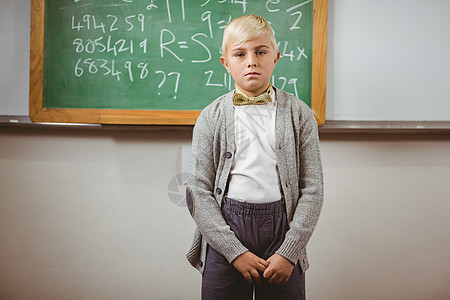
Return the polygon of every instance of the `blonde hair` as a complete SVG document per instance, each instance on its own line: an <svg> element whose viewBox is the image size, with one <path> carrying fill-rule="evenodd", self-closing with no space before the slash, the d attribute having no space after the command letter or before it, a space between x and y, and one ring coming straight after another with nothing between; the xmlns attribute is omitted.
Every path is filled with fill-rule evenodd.
<svg viewBox="0 0 450 300"><path fill-rule="evenodd" d="M278 51L277 44L272 27L270 25L263 17L255 15L246 15L234 19L228 24L224 31L223 37L222 48L222 55L226 57L227 51L227 45L237 45L241 44L258 37L266 34L269 36L270 40L275 51Z"/></svg>

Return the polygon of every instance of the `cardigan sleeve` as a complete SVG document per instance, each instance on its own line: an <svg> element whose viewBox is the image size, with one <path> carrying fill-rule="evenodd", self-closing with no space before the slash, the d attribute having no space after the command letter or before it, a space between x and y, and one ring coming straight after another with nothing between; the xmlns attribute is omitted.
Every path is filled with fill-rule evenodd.
<svg viewBox="0 0 450 300"><path fill-rule="evenodd" d="M298 194L299 196L296 207L294 209L293 217L289 224L290 228L286 234L284 241L276 253L286 258L295 264L298 260L301 252L306 246L310 238L317 223L323 202L323 174L319 146L318 129L317 124L312 113L308 109L305 120L298 130L300 130L299 144L296 148L298 159L300 165L298 169Z"/></svg>
<svg viewBox="0 0 450 300"><path fill-rule="evenodd" d="M224 219L222 215L220 203L214 197L216 177L221 175L217 173L218 158L221 159L219 155L214 154L221 151L214 146L215 139L214 128L216 124L211 122L204 110L198 118L193 132L192 145L192 151L189 171L189 175L186 188L186 199L189 210L200 232L207 243L226 258L231 263L238 256L248 250L242 244L237 238Z"/></svg>

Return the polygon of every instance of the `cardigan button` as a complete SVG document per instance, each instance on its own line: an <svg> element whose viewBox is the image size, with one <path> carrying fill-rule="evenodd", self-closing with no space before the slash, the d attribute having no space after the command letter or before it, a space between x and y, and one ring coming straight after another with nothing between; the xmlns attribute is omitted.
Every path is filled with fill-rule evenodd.
<svg viewBox="0 0 450 300"><path fill-rule="evenodd" d="M232 153L230 152L226 152L225 155L227 159L228 157L228 159L232 157Z"/></svg>
<svg viewBox="0 0 450 300"><path fill-rule="evenodd" d="M220 195L222 193L222 189L220 188L216 188L216 193Z"/></svg>
<svg viewBox="0 0 450 300"><path fill-rule="evenodd" d="M202 267L203 267L203 262L201 261L199 261L199 266Z"/></svg>

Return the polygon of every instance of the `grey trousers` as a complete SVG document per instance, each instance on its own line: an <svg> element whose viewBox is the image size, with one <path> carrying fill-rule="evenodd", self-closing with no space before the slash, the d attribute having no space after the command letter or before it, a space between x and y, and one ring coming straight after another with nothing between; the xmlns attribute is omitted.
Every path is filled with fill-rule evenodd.
<svg viewBox="0 0 450 300"><path fill-rule="evenodd" d="M264 279L261 285L249 284L240 272L235 269L223 256L208 245L205 269L202 281L202 300L209 300L249 300L253 299L253 290L257 300L269 299L274 300L306 299L305 292L305 275L296 263L288 283L284 285L274 285ZM268 259L282 244L285 234L289 228L283 200L265 204L255 204L240 202L226 197L222 209L224 218L239 240L254 254L264 259Z"/></svg>

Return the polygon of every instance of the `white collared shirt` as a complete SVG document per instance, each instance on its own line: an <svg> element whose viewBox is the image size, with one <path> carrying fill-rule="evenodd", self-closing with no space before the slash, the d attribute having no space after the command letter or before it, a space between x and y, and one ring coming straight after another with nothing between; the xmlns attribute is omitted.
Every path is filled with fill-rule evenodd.
<svg viewBox="0 0 450 300"><path fill-rule="evenodd" d="M281 199L280 184L279 174L276 160L275 147L276 103L276 94L274 90L271 95L272 102L262 105L243 105L234 107L235 129L235 151L234 160L231 169L228 191L228 197L240 201L251 203L270 203ZM236 88L236 92L243 93Z"/></svg>

